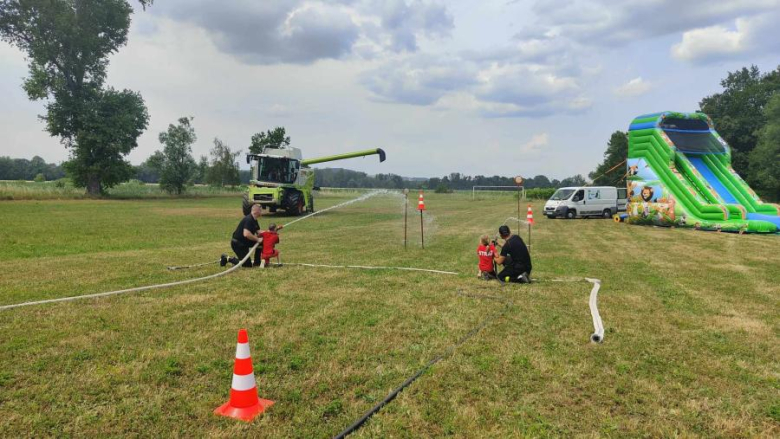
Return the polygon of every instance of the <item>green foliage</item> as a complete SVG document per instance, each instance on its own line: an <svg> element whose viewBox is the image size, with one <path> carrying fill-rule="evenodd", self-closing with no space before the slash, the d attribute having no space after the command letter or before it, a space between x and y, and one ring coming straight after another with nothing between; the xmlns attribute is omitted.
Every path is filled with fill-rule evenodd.
<svg viewBox="0 0 780 439"><path fill-rule="evenodd" d="M445 194L447 193L451 193L454 191L448 187L445 183L441 182L442 183L439 183L435 189L435 193Z"/></svg>
<svg viewBox="0 0 780 439"><path fill-rule="evenodd" d="M42 174L46 180L56 180L65 177L65 170L59 165L52 163L46 163L40 156L34 156L31 160L23 159L13 159L9 157L0 157L0 180L33 180L38 174Z"/></svg>
<svg viewBox="0 0 780 439"><path fill-rule="evenodd" d="M253 135L251 139L251 143L248 151L253 154L262 154L266 148L279 149L290 145L290 137L286 135L286 131L284 127L277 127L273 130L269 130L265 132L259 132Z"/></svg>
<svg viewBox="0 0 780 439"><path fill-rule="evenodd" d="M211 165L208 171L207 180L208 184L221 187L228 186L235 186L240 184L239 169L236 160L240 154L240 150L233 152L230 147L217 138L214 138L214 147L210 150L211 160Z"/></svg>
<svg viewBox="0 0 780 439"><path fill-rule="evenodd" d="M200 158L196 168L195 175L193 181L197 184L202 184L207 182L209 167L208 157L204 156L200 156Z"/></svg>
<svg viewBox="0 0 780 439"><path fill-rule="evenodd" d="M142 99L137 93L103 88L109 56L126 44L132 9L125 0L81 0L77 1L55 0L11 0L0 3L0 38L24 51L29 61L29 76L22 85L31 100L47 99L46 114L42 117L50 134L61 138L64 145L71 149L71 160L66 164L75 184L86 187L91 195L101 194L103 190L129 178L134 171L122 158L137 146L136 141L147 125L148 115ZM144 7L152 2L141 0Z"/></svg>
<svg viewBox="0 0 780 439"><path fill-rule="evenodd" d="M34 181L39 183L47 181L43 173L39 173L34 177Z"/></svg>
<svg viewBox="0 0 780 439"><path fill-rule="evenodd" d="M764 116L767 122L760 132L758 146L750 153L750 182L752 186L761 196L774 201L780 201L780 91L770 100L765 109Z"/></svg>
<svg viewBox="0 0 780 439"><path fill-rule="evenodd" d="M628 149L628 140L627 133L620 131L616 131L611 136L606 150L604 154L604 160L589 176L593 181L593 185L608 186L619 186L625 174L625 166L617 166L622 162L626 161Z"/></svg>
<svg viewBox="0 0 780 439"><path fill-rule="evenodd" d="M89 194L94 195L103 193L105 188L109 188L132 177L135 169L123 158L137 146L137 139L146 128L149 118L146 107L140 94L127 90L119 91L110 88L95 92L92 99L80 102L81 108L88 108L79 115L81 127L74 134L74 140L70 145L72 150L71 159L63 165L76 186L86 187ZM50 132L58 131L50 127L58 124L67 125L70 117L67 111L57 112L53 116L50 108L49 119ZM59 106L59 102L54 102L48 107Z"/></svg>
<svg viewBox="0 0 780 439"><path fill-rule="evenodd" d="M160 178L160 187L167 192L178 195L183 193L197 171L197 165L191 154L191 146L197 139L194 129L191 125L192 118L183 117L178 120L178 125L170 124L167 131L159 133L159 142L165 146L162 152L158 151L150 158L151 166L159 170Z"/></svg>
<svg viewBox="0 0 780 439"><path fill-rule="evenodd" d="M724 91L704 98L700 103L701 110L712 118L716 129L732 148L732 164L735 170L742 175L749 175L749 154L756 147L761 130L766 122L764 108L774 93L780 90L780 67L763 75L755 65L728 74L721 82Z"/></svg>

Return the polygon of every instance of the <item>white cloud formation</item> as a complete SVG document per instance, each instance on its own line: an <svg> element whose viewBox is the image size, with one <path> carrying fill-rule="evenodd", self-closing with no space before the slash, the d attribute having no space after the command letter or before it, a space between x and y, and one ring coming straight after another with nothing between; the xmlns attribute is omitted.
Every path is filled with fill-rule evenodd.
<svg viewBox="0 0 780 439"><path fill-rule="evenodd" d="M408 2L404 0L261 0L234 0L227 2L208 0L190 0L185 5L162 2L149 9L151 13L175 20L194 24L206 30L220 49L249 64L269 64L284 63L307 64L324 59L344 59L352 55L368 57L383 53L415 52L418 48L418 39L425 37L442 37L448 35L453 26L453 18L443 5L429 1L415 0Z"/></svg>
<svg viewBox="0 0 780 439"><path fill-rule="evenodd" d="M637 77L614 89L613 91L615 95L626 98L639 96L648 93L652 87L652 84L646 81L641 77Z"/></svg>
<svg viewBox="0 0 780 439"><path fill-rule="evenodd" d="M780 6L780 0L751 0L729 1L695 0L625 0L618 2L610 0L537 0L533 7L540 27L545 32L554 32L566 38L590 44L605 45L625 44L633 41L673 34L696 28L715 25L739 16L748 16L775 10Z"/></svg>
<svg viewBox="0 0 780 439"><path fill-rule="evenodd" d="M777 36L777 24L780 20L780 11L776 13L735 19L733 30L723 25L718 25L695 29L683 33L681 41L672 46L671 53L675 59L698 64L703 64L728 59L734 59L745 58L759 52L780 51L780 40Z"/></svg>

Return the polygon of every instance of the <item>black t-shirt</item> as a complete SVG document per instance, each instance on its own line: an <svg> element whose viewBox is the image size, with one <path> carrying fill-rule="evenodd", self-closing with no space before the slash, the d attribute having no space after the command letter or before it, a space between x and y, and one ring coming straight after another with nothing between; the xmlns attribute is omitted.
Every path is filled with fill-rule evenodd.
<svg viewBox="0 0 780 439"><path fill-rule="evenodd" d="M232 238L236 240L243 245L250 247L254 246L255 242L245 238L243 234L243 230L246 229L250 231L254 236L259 229L259 225L256 219L250 214L242 219L239 223L237 227L232 236Z"/></svg>
<svg viewBox="0 0 780 439"><path fill-rule="evenodd" d="M504 262L504 266L511 266L518 270L525 272L530 272L532 267L530 255L528 250L522 239L518 235L513 235L508 239L507 239L501 251L501 256L511 258Z"/></svg>

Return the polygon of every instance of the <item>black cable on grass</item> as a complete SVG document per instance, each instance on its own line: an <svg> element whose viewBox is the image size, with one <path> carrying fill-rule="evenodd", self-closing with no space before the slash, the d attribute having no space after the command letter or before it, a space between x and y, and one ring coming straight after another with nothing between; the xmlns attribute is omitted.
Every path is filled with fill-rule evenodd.
<svg viewBox="0 0 780 439"><path fill-rule="evenodd" d="M465 293L459 290L457 294L461 296L470 298L495 300L504 304L504 308L493 314L472 329L446 350L431 360L413 375L406 380L383 399L352 424L333 438L337 439L341 439L361 428L371 417L396 398L400 392L410 385L434 365L440 361L447 358L453 354L455 350L461 346L481 330L498 318L504 315L512 303L510 300L499 296L480 295Z"/></svg>

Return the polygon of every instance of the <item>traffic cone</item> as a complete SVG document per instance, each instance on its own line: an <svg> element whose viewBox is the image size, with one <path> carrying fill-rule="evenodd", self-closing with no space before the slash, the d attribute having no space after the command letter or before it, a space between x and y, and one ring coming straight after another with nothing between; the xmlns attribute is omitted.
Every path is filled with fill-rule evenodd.
<svg viewBox="0 0 780 439"><path fill-rule="evenodd" d="M532 209L530 204L528 205L527 218L527 222L530 224L534 224L534 221Z"/></svg>
<svg viewBox="0 0 780 439"><path fill-rule="evenodd" d="M422 189L419 194L418 206L418 210L422 211L426 210L425 207L423 193Z"/></svg>
<svg viewBox="0 0 780 439"><path fill-rule="evenodd" d="M258 398L258 393L251 359L247 332L244 328L238 331L238 338L235 362L229 401L216 409L215 414L226 416L249 422L258 415L263 413L267 408L274 404L274 401L267 400Z"/></svg>

